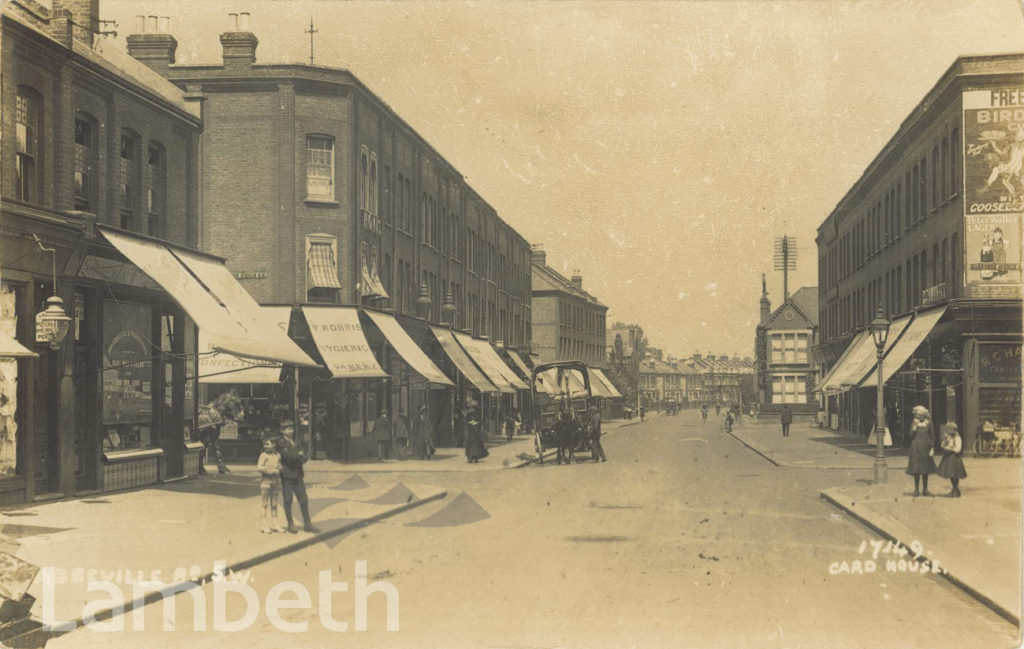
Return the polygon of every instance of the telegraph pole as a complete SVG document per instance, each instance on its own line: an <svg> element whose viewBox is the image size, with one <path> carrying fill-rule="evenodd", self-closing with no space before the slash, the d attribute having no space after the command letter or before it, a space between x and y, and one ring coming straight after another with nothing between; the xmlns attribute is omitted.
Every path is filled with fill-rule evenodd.
<svg viewBox="0 0 1024 649"><path fill-rule="evenodd" d="M783 304L789 298L788 286L788 272L792 270L796 271L797 252L794 238L787 235L775 238L774 247L774 270L782 270L784 283L783 298Z"/></svg>

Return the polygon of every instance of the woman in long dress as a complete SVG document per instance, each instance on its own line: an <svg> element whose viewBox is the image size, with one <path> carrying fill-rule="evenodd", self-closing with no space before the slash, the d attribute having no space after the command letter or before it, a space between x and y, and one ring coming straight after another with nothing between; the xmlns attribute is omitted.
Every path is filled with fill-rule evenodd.
<svg viewBox="0 0 1024 649"><path fill-rule="evenodd" d="M914 477L914 496L924 495L929 497L928 486L928 476L936 471L932 456L934 441L933 427L929 412L924 406L918 405L913 408L913 420L911 424L911 441L906 472ZM923 482L923 490L918 489Z"/></svg>
<svg viewBox="0 0 1024 649"><path fill-rule="evenodd" d="M469 400L466 404L465 423L466 436L465 451L468 462L473 463L489 455L483 436L480 425L475 415L476 401Z"/></svg>

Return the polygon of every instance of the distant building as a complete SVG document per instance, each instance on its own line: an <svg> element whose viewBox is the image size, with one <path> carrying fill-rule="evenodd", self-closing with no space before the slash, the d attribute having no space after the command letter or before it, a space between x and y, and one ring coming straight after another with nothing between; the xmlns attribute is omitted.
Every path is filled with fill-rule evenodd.
<svg viewBox="0 0 1024 649"><path fill-rule="evenodd" d="M669 401L677 403L684 403L687 393L685 377L685 368L677 359L671 359L664 361L654 356L649 356L639 363L639 387L641 402L650 406L660 406Z"/></svg>
<svg viewBox="0 0 1024 649"><path fill-rule="evenodd" d="M784 404L799 406L797 410L817 411L818 405L813 394L817 373L811 350L817 343L817 305L818 287L803 287L790 296L772 312L767 294L764 290L760 303L760 322L756 328L755 348L758 399L766 411L780 408Z"/></svg>
<svg viewBox="0 0 1024 649"><path fill-rule="evenodd" d="M539 244L534 244L532 253L532 351L539 356L540 363L567 360L579 360L593 367L608 368L606 352L606 321L607 307L594 296L583 289L583 277L577 272L569 279L547 265L546 253Z"/></svg>
<svg viewBox="0 0 1024 649"><path fill-rule="evenodd" d="M737 404L747 404L755 399L755 364L750 356L745 357L696 353L682 363L688 406L695 407L704 403Z"/></svg>

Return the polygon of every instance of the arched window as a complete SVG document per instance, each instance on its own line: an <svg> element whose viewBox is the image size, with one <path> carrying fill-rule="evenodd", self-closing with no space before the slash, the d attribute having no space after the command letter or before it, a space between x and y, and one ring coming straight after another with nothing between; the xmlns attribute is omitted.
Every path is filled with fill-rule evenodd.
<svg viewBox="0 0 1024 649"><path fill-rule="evenodd" d="M369 164L368 193L369 202L368 211L373 214L378 214L378 201L379 197L378 184L377 161L377 157L375 152L371 152Z"/></svg>
<svg viewBox="0 0 1024 649"><path fill-rule="evenodd" d="M15 198L29 202L40 202L40 188L42 133L41 125L43 104L41 95L30 87L18 86L16 97L16 175Z"/></svg>
<svg viewBox="0 0 1024 649"><path fill-rule="evenodd" d="M166 152L164 148L159 142L151 141L148 146L146 164L144 168L144 189L147 217L147 234L161 238L165 235L166 207Z"/></svg>
<svg viewBox="0 0 1024 649"><path fill-rule="evenodd" d="M369 211L369 152L366 146L361 147L360 162L359 203L360 209Z"/></svg>
<svg viewBox="0 0 1024 649"><path fill-rule="evenodd" d="M137 134L129 130L124 130L121 134L119 160L119 200L120 228L127 230L135 230L138 226L137 217L139 206L139 179L140 139Z"/></svg>
<svg viewBox="0 0 1024 649"><path fill-rule="evenodd" d="M74 195L75 209L82 211L95 211L96 207L95 202L95 174L97 155L96 139L97 135L97 122L92 116L79 111L75 118L74 186Z"/></svg>

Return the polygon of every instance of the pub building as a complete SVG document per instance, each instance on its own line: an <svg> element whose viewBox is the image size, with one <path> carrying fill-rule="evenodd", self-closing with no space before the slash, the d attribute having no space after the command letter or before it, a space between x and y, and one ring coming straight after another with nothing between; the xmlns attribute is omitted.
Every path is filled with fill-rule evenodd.
<svg viewBox="0 0 1024 649"><path fill-rule="evenodd" d="M882 365L886 422L898 440L908 431L913 405L928 407L936 424L956 422L963 434L965 453L973 452L988 439L1020 435L1022 292L1021 219L1024 212L1024 185L1019 174L1007 173L1024 145L1024 97L1019 88L1024 68L1024 53L957 58L818 229L820 343L813 351L825 374L817 386L831 427L865 434L874 422L877 382L876 345L867 326L879 313L889 321Z"/></svg>
<svg viewBox="0 0 1024 649"><path fill-rule="evenodd" d="M5 2L2 11L2 82L3 120L0 225L0 330L18 344L0 358L0 505L137 487L197 473L198 445L190 444L195 420L195 380L199 328L208 337L210 348L246 357L314 364L298 347L258 317L255 304L225 268L222 259L195 250L198 238L197 154L201 123L198 107L185 101L183 92L116 48L99 30L96 3L55 0L50 7L30 2Z"/></svg>
<svg viewBox="0 0 1024 649"><path fill-rule="evenodd" d="M495 354L496 340L518 349L530 349L530 245L465 180L458 170L354 73L342 68L257 61L258 40L247 13L225 15L226 31L220 35L222 59L215 62L176 62L177 40L163 26L139 17L126 40L127 53L178 87L202 113L199 247L226 260L231 273L262 306L289 305L289 335L324 369L264 368L258 383L234 382L230 373L201 373L199 399L203 404L232 389L254 416L222 431L224 453L255 458L258 429L290 408L296 413L296 437L316 457L356 460L376 452L369 432L380 410L412 419L419 404L426 403L439 441L458 442L466 394L473 394L486 429L497 432L501 415L517 404L525 384ZM470 351L448 340L463 334ZM396 323L416 345L410 346L392 324ZM430 365L412 351L417 346ZM175 22L188 26L184 15Z"/></svg>

